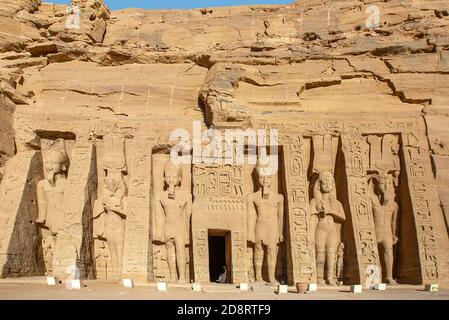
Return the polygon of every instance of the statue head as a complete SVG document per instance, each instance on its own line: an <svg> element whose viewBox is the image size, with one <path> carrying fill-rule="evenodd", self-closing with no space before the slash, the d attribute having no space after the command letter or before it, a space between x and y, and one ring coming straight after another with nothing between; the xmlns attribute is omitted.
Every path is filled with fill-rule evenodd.
<svg viewBox="0 0 449 320"><path fill-rule="evenodd" d="M50 150L46 152L46 157L44 165L45 172L47 181L52 185L54 185L56 176L61 174L65 174L68 168L68 164L69 160L65 152L58 150Z"/></svg>
<svg viewBox="0 0 449 320"><path fill-rule="evenodd" d="M174 198L175 192L175 188L180 186L182 181L182 169L181 165L177 164L175 164L169 159L166 163L164 169L164 181L166 186L168 187L169 197Z"/></svg>
<svg viewBox="0 0 449 320"><path fill-rule="evenodd" d="M319 189L321 193L330 193L334 191L335 187L335 182L334 177L332 173L328 171L320 171L318 177Z"/></svg>
<svg viewBox="0 0 449 320"><path fill-rule="evenodd" d="M375 180L377 180L378 189L384 199L388 199L394 195L395 178L387 172L379 172L379 173L373 176Z"/></svg>
<svg viewBox="0 0 449 320"><path fill-rule="evenodd" d="M268 164L264 164L259 161L256 165L256 170L258 177L258 181L261 188L262 189L262 193L264 198L268 197L271 187L273 175L272 168L268 162Z"/></svg>

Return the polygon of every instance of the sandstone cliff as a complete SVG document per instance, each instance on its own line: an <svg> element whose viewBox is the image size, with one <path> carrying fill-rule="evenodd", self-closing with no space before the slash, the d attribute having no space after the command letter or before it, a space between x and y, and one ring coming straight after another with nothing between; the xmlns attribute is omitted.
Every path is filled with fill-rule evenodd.
<svg viewBox="0 0 449 320"><path fill-rule="evenodd" d="M386 1L364 0L300 0L290 5L250 6L211 8L191 10L156 11L129 9L110 12L101 0L78 0L71 3L80 7L80 28L67 28L67 18L74 14L63 5L54 5L35 0L0 0L0 167L19 150L32 149L34 134L23 119L45 115L47 121L62 121L61 127L74 127L79 119L100 119L105 122L151 119L154 125L175 119L186 121L194 119L204 120L207 125L223 122L242 122L250 125L262 119L299 119L301 115L320 114L362 117L371 114L387 117L400 114L419 115L425 123L435 179L442 207L449 222L449 40L449 1L425 0L394 0ZM371 4L380 8L379 27L369 29L366 23L373 11L366 11Z"/></svg>

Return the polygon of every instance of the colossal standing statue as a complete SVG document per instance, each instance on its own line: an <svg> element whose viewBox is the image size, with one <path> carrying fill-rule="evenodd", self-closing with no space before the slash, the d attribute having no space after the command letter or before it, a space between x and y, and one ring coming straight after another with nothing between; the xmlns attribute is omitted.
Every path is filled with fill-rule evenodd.
<svg viewBox="0 0 449 320"><path fill-rule="evenodd" d="M67 173L69 160L65 152L61 150L48 150L44 156L44 165L45 179L41 180L37 185L38 216L36 223L41 227L42 235L42 244L45 266L48 275L53 271L52 268L53 257L57 235L59 230L62 226L64 219L64 212L62 204L63 200L64 192L67 182Z"/></svg>
<svg viewBox="0 0 449 320"><path fill-rule="evenodd" d="M94 217L104 216L104 231L102 235L106 238L110 253L113 278L118 279L120 278L123 262L123 252L125 227L127 212L127 198L126 196L127 188L125 183L121 176L107 175L104 181L105 186L104 188L102 200L97 200L95 206L94 213Z"/></svg>
<svg viewBox="0 0 449 320"><path fill-rule="evenodd" d="M315 238L317 276L318 284L322 285L325 283L324 276L324 267L327 266L326 280L328 284L333 285L338 284L334 278L334 273L336 254L339 243L339 233L341 228L340 224L346 220L345 214L342 205L336 198L335 181L332 173L328 171L322 171L318 173L318 178L314 185L313 192L314 197L310 203L311 217Z"/></svg>
<svg viewBox="0 0 449 320"><path fill-rule="evenodd" d="M166 163L164 169L164 179L166 190L155 195L155 220L154 241L161 242L166 244L167 258L170 272L171 280L182 283L186 282L186 252L185 247L189 244L190 232L190 222L192 211L192 198L191 194L180 190L182 179L182 166L174 164L170 159Z"/></svg>
<svg viewBox="0 0 449 320"><path fill-rule="evenodd" d="M97 235L106 238L110 253L112 274L112 279L120 279L122 270L123 260L124 237L126 224L127 208L127 186L124 177L126 170L126 165L124 149L124 138L112 136L104 139L105 144L104 167L105 173L103 193L101 198L96 200L94 208L94 217L96 226Z"/></svg>
<svg viewBox="0 0 449 320"><path fill-rule="evenodd" d="M248 241L255 243L254 255L255 277L256 281L263 281L262 274L262 268L264 257L264 246L266 249L267 254L268 276L268 283L276 283L275 275L276 269L276 261L278 250L278 244L283 242L284 198L282 195L272 191L271 189L273 174L270 166L262 166L259 161L255 169L258 176L259 190L247 196L248 228L247 232L248 236Z"/></svg>
<svg viewBox="0 0 449 320"><path fill-rule="evenodd" d="M371 189L371 198L375 227L376 237L379 248L384 255L385 266L383 266L384 270L386 284L396 284L396 282L393 278L393 265L394 261L393 246L398 242L397 229L398 206L395 200L395 185L394 178L386 172L381 172L372 176L373 179L377 181L377 189L374 183Z"/></svg>

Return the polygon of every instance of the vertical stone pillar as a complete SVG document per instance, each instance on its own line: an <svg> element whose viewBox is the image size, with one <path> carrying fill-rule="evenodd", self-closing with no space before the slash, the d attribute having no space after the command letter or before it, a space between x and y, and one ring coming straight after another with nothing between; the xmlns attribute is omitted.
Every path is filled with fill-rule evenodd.
<svg viewBox="0 0 449 320"><path fill-rule="evenodd" d="M196 282L209 282L209 269L208 264L209 258L208 237L208 233L207 229L199 229L199 230L195 228L195 220L192 220L192 229L193 239L192 237L194 272L194 278Z"/></svg>
<svg viewBox="0 0 449 320"><path fill-rule="evenodd" d="M137 137L132 142L131 146L132 160L128 166L130 176L128 192L128 214L126 220L123 260L123 268L122 273L124 277L131 278L137 281L145 282L153 279L153 265L150 230L151 223L150 212L151 198L150 200L151 184L152 148L151 141L147 138L141 138Z"/></svg>
<svg viewBox="0 0 449 320"><path fill-rule="evenodd" d="M238 283L247 282L248 276L246 260L246 256L247 252L246 247L246 239L242 232L233 231L231 234L232 252L232 283Z"/></svg>
<svg viewBox="0 0 449 320"><path fill-rule="evenodd" d="M373 218L371 202L368 189L366 173L367 173L366 162L363 146L364 141L361 136L344 134L341 136L345 167L345 175L347 180L349 208L351 220L346 223L352 223L357 259L357 265L355 269L359 271L357 275L359 283L364 283L365 272L368 267L376 266L380 269L380 262L375 231L374 218Z"/></svg>
<svg viewBox="0 0 449 320"><path fill-rule="evenodd" d="M93 258L92 254L93 250L93 219L92 212L97 190L96 165L96 157L95 146L86 139L80 139L78 138L73 150L69 172L67 186L63 197L64 218L63 227L58 233L53 261L54 275L60 278L66 278L71 275L70 268L73 270L75 265L79 270L79 276L82 278L89 278L93 277Z"/></svg>
<svg viewBox="0 0 449 320"><path fill-rule="evenodd" d="M300 282L314 282L316 279L315 252L312 239L313 237L310 222L309 196L308 191L309 185L307 177L307 173L308 169L306 157L305 142L301 137L297 136L284 146L284 157L283 157L285 173L286 193L286 197L288 212L288 250L291 254L289 257L289 268L291 268L288 273L289 283L294 284Z"/></svg>
<svg viewBox="0 0 449 320"><path fill-rule="evenodd" d="M426 283L436 281L441 277L442 269L441 265L439 264L438 247L434 222L435 208L430 194L431 190L430 179L429 174L431 166L430 159L427 151L423 146L423 139L412 133L405 133L401 135L401 144L407 180L408 191L410 195L411 208L413 212L414 222L417 236L419 260L420 264L420 282Z"/></svg>
<svg viewBox="0 0 449 320"><path fill-rule="evenodd" d="M2 278L7 277L19 277L43 275L45 268L42 253L39 228L34 223L37 216L36 185L39 180L43 178L41 153L34 151L26 151L19 153L7 162L3 179L0 188L0 275Z"/></svg>

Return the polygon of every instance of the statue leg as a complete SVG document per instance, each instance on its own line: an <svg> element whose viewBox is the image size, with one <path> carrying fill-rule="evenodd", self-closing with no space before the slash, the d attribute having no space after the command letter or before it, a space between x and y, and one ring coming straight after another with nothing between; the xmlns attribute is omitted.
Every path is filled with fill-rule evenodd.
<svg viewBox="0 0 449 320"><path fill-rule="evenodd" d="M119 217L116 217L120 219L120 230L118 230L116 237L117 257L118 273L120 277L122 273L123 259L124 240L125 226L125 220L124 220Z"/></svg>
<svg viewBox="0 0 449 320"><path fill-rule="evenodd" d="M264 252L263 248L262 243L260 240L259 242L255 244L254 257L255 277L256 282L258 282L263 281L262 274L262 269Z"/></svg>
<svg viewBox="0 0 449 320"><path fill-rule="evenodd" d="M46 272L47 275L51 274L52 270L52 263L55 244L54 237L49 230L45 229L41 229L42 231L42 247L44 259L45 268Z"/></svg>
<svg viewBox="0 0 449 320"><path fill-rule="evenodd" d="M120 260L119 256L120 256L119 246L120 238L119 240L120 234L120 228L117 228L117 223L116 218L121 219L113 213L110 212L106 215L105 234L110 253L111 260L112 266L112 271L113 279L116 280L120 279Z"/></svg>
<svg viewBox="0 0 449 320"><path fill-rule="evenodd" d="M176 259L177 265L179 272L179 283L185 283L186 281L186 258L185 247L184 245L185 241L181 240L182 241L177 240L179 241L176 241Z"/></svg>
<svg viewBox="0 0 449 320"><path fill-rule="evenodd" d="M396 284L396 282L393 278L393 261L394 263L393 245L392 241L386 240L384 240L382 244L383 249L384 253L385 266L386 270L385 269L386 277L386 283L391 284Z"/></svg>
<svg viewBox="0 0 449 320"><path fill-rule="evenodd" d="M168 240L166 243L166 248L167 260L169 268L171 281L174 282L177 280L177 276L176 259L175 245L173 240Z"/></svg>
<svg viewBox="0 0 449 320"><path fill-rule="evenodd" d="M315 236L316 254L316 264L317 282L320 286L325 284L324 279L324 268L326 256L325 237L326 235L324 231L318 226L316 230Z"/></svg>
<svg viewBox="0 0 449 320"><path fill-rule="evenodd" d="M107 243L109 248L111 261L112 267L112 278L117 281L119 272L118 271L119 266L117 250L116 242L113 236L109 235L107 239Z"/></svg>
<svg viewBox="0 0 449 320"><path fill-rule="evenodd" d="M335 279L334 278L335 267L336 253L338 247L338 243L337 234L336 230L333 229L328 231L326 242L326 253L327 273L327 277L326 277L329 285L337 285L337 283Z"/></svg>
<svg viewBox="0 0 449 320"><path fill-rule="evenodd" d="M277 282L275 278L276 268L276 264L278 249L277 245L269 245L271 246L267 246L267 256L268 272L269 278L267 282L276 284Z"/></svg>

